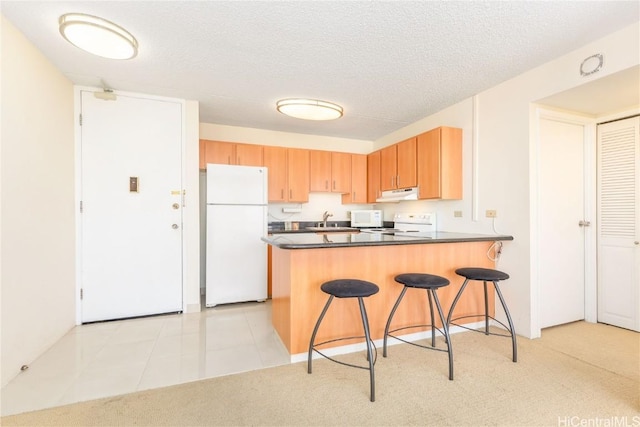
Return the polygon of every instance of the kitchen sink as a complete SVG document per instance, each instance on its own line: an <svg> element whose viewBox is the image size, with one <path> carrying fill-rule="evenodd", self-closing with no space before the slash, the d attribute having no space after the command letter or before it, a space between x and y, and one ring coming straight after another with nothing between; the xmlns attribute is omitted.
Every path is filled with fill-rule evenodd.
<svg viewBox="0 0 640 427"><path fill-rule="evenodd" d="M356 228L350 227L343 227L333 226L321 227L313 226L311 227L305 227L306 230L318 232L338 232L343 231L341 232L349 231L356 232L360 231Z"/></svg>

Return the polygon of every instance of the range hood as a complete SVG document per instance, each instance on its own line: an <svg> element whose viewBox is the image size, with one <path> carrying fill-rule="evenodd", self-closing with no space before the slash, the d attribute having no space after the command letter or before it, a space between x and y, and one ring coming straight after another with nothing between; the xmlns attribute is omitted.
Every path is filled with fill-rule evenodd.
<svg viewBox="0 0 640 427"><path fill-rule="evenodd" d="M408 200L418 200L418 187L413 187L411 188L383 191L380 198L376 198L376 202L396 202Z"/></svg>

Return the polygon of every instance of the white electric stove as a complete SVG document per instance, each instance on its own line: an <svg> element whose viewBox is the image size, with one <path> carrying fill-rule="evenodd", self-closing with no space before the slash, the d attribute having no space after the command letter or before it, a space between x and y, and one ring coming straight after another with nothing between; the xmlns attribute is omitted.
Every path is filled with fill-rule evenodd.
<svg viewBox="0 0 640 427"><path fill-rule="evenodd" d="M409 236L413 233L427 233L436 231L436 213L396 213L394 216L394 228L377 228L361 229L361 232L394 235L405 235Z"/></svg>

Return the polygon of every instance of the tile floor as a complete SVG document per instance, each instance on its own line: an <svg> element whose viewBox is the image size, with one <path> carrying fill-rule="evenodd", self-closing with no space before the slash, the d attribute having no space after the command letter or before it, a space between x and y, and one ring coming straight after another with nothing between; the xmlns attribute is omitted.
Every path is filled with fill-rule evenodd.
<svg viewBox="0 0 640 427"><path fill-rule="evenodd" d="M146 318L82 325L74 328L0 391L0 412L3 416L82 401L111 396L290 363L290 357L271 325L271 301L263 303L248 303L227 305L206 309L198 313L157 316Z"/></svg>

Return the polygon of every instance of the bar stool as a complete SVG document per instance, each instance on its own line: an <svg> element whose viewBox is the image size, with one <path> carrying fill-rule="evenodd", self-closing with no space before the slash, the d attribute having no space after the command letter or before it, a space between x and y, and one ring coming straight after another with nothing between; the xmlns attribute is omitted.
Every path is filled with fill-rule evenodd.
<svg viewBox="0 0 640 427"><path fill-rule="evenodd" d="M453 381L453 361L452 348L448 330L448 324L444 316L436 291L439 288L449 285L449 280L443 277L435 275L418 273L407 273L398 275L393 279L404 286L399 296L394 305L387 321L384 334L383 349L383 357L387 357L387 340L389 336L406 343L420 347L432 350L447 352L449 360L449 379ZM415 325L389 330L394 315L408 288L424 289L427 291L430 313L430 325ZM401 330L415 328L428 327L431 326L431 347L407 341L391 334ZM437 330L444 336L447 347L447 350L436 348L435 331ZM441 330L435 326L435 322L433 306L434 301L443 326Z"/></svg>
<svg viewBox="0 0 640 427"><path fill-rule="evenodd" d="M375 392L374 369L375 360L371 349L375 347L370 337L369 325L363 298L376 294L379 290L378 286L370 282L356 279L339 279L322 283L321 290L330 295L317 321L312 334L309 346L308 355L308 373L312 374L312 352L314 351L324 357L336 363L361 369L369 370L370 374L370 398L371 402L375 402ZM364 332L364 336L339 338L319 343L315 343L315 337L322 321L334 297L341 298L357 298L358 300ZM350 339L355 338L365 338L367 346L367 353L368 367L351 364L336 360L320 352L316 347L332 342Z"/></svg>
<svg viewBox="0 0 640 427"><path fill-rule="evenodd" d="M513 362L517 362L517 347L515 331L511 317L505 301L498 284L499 281L508 279L509 275L503 272L497 270L484 268L460 268L455 271L460 276L465 277L465 281L455 297L448 314L447 319L447 325L453 324L472 331L481 332L481 331L452 323L454 321L471 317L477 317L480 315L470 315L458 317L453 319L451 318L455 307L469 281L483 281L484 287L485 326L484 331L485 335L494 335L507 337L511 337L512 341L512 358ZM488 314L487 282L492 282L499 299L506 315L509 326L508 327L498 320ZM493 333L489 331L489 319L494 320L505 328L510 334Z"/></svg>

